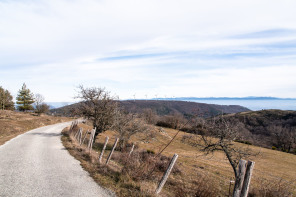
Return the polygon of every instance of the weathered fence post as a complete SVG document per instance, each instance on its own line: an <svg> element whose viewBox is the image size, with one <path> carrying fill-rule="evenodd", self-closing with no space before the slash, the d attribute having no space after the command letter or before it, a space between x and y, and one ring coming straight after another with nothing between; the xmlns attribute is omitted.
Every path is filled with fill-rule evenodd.
<svg viewBox="0 0 296 197"><path fill-rule="evenodd" d="M80 131L80 129L75 133L74 138L78 139L77 138L77 137Z"/></svg>
<svg viewBox="0 0 296 197"><path fill-rule="evenodd" d="M107 136L103 147L99 157L99 163L101 163L102 158L107 145L109 138L108 136Z"/></svg>
<svg viewBox="0 0 296 197"><path fill-rule="evenodd" d="M91 143L92 141L93 131L92 129L89 137L88 147L86 148L90 149Z"/></svg>
<svg viewBox="0 0 296 197"><path fill-rule="evenodd" d="M246 171L245 175L242 189L241 194L240 196L243 197L247 197L249 189L249 187L251 179L252 173L255 163L256 162L248 161L246 169Z"/></svg>
<svg viewBox="0 0 296 197"><path fill-rule="evenodd" d="M231 179L230 180L229 189L228 193L228 197L232 196L231 195L231 187L233 183L234 183L236 182Z"/></svg>
<svg viewBox="0 0 296 197"><path fill-rule="evenodd" d="M83 130L82 127L79 135L79 143L81 147L82 142L82 138Z"/></svg>
<svg viewBox="0 0 296 197"><path fill-rule="evenodd" d="M79 128L79 129L75 135L76 140L79 141L80 131L81 133L81 128Z"/></svg>
<svg viewBox="0 0 296 197"><path fill-rule="evenodd" d="M72 131L74 122L72 122L69 130L70 134Z"/></svg>
<svg viewBox="0 0 296 197"><path fill-rule="evenodd" d="M241 160L240 159L239 164L238 174L235 181L235 184L233 192L233 197L240 197L241 192L242 188L245 175L246 169L246 165L247 161L243 160Z"/></svg>
<svg viewBox="0 0 296 197"><path fill-rule="evenodd" d="M157 193L155 194L159 194L161 191L169 176L178 157L178 155L176 154L174 154L173 158L172 158L168 167L159 184L155 192Z"/></svg>
<svg viewBox="0 0 296 197"><path fill-rule="evenodd" d="M89 132L89 130L86 131L81 144L83 144L85 140L87 135Z"/></svg>
<svg viewBox="0 0 296 197"><path fill-rule="evenodd" d="M94 128L92 134L91 142L89 152L91 152L93 146L93 142L96 140L94 139L96 128Z"/></svg>
<svg viewBox="0 0 296 197"><path fill-rule="evenodd" d="M115 142L111 151L107 159L106 164L107 166L109 162L115 149L118 142L119 138L116 138Z"/></svg>
<svg viewBox="0 0 296 197"><path fill-rule="evenodd" d="M129 153L129 157L131 155L134 149L134 146L136 145L133 144L131 149Z"/></svg>

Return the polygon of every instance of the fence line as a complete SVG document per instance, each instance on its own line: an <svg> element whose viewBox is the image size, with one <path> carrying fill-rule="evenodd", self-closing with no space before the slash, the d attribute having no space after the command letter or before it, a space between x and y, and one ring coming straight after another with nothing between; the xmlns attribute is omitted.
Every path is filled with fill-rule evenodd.
<svg viewBox="0 0 296 197"><path fill-rule="evenodd" d="M238 170L238 176L236 180L235 179L235 183L233 191L233 197L247 197L254 167L255 163L256 162L241 160L239 161ZM87 148L90 154L94 143L95 132L96 128L95 128L90 131L89 130L85 131L84 138L83 135L83 129L81 128L80 127L73 137L79 142L80 146L83 144L85 140L88 133L90 134L89 136L89 140ZM156 194L159 194L164 186L177 160L178 156L176 153L172 158L166 171L162 177L155 191ZM117 137L113 145L112 149L109 154L106 161L106 166L108 165L111 159L116 147L119 140ZM109 140L109 137L107 136L103 147L99 156L99 163L101 163L107 145ZM74 131L73 129L78 125L79 121L74 121L71 125L69 130L70 134ZM135 145L133 144L130 151L129 152L128 156L132 156L131 155L134 150Z"/></svg>

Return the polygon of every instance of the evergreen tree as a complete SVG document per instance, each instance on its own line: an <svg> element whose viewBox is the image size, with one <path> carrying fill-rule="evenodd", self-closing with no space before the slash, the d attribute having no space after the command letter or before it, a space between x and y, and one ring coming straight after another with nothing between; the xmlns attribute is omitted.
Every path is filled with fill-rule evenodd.
<svg viewBox="0 0 296 197"><path fill-rule="evenodd" d="M9 91L7 90L6 90L0 86L0 110L14 110L14 105L13 98Z"/></svg>
<svg viewBox="0 0 296 197"><path fill-rule="evenodd" d="M32 105L34 102L34 96L29 89L28 90L25 83L24 83L21 90L20 89L17 97L18 98L16 98L18 106L18 110L23 111L32 110L34 109Z"/></svg>

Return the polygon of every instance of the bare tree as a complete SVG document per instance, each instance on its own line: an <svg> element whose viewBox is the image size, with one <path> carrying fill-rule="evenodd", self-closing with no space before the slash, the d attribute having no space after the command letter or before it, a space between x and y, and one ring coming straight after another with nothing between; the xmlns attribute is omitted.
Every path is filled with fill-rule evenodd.
<svg viewBox="0 0 296 197"><path fill-rule="evenodd" d="M48 105L45 103L44 102L45 99L44 98L41 94L36 94L34 98L35 104L34 102L35 111L39 116L42 113L46 113L49 109L49 105Z"/></svg>
<svg viewBox="0 0 296 197"><path fill-rule="evenodd" d="M248 146L239 146L235 145L234 141L240 139L240 131L243 126L239 123L234 120L227 120L222 117L220 118L214 118L209 121L206 125L206 129L205 129L198 133L196 142L199 149L203 151L207 154L212 153L216 151L222 151L225 155L229 162L233 170L236 180L238 176L238 164L241 159L247 159L258 154L259 153L252 153Z"/></svg>
<svg viewBox="0 0 296 197"><path fill-rule="evenodd" d="M278 125L272 124L274 125L270 125L267 129L271 134L272 137L275 144L278 149L287 152L292 152L294 147L295 149L296 147L296 131L295 127L283 127L282 125Z"/></svg>
<svg viewBox="0 0 296 197"><path fill-rule="evenodd" d="M145 133L147 132L149 128L142 120L131 114L127 114L123 112L118 110L117 113L114 126L112 127L118 132L119 136L119 146L121 150L125 148L126 144L131 137L137 133L141 133L139 132Z"/></svg>
<svg viewBox="0 0 296 197"><path fill-rule="evenodd" d="M103 132L109 129L113 125L115 117L118 107L118 103L115 101L116 97L111 96L110 93L103 88L94 87L88 88L84 88L81 84L78 88L78 95L75 97L83 100L79 104L77 109L76 114L83 116L92 122L95 129L95 134L94 141L98 134Z"/></svg>
<svg viewBox="0 0 296 197"><path fill-rule="evenodd" d="M149 108L145 108L144 110L143 108L142 116L145 121L149 124L155 124L157 120L157 115L155 111Z"/></svg>

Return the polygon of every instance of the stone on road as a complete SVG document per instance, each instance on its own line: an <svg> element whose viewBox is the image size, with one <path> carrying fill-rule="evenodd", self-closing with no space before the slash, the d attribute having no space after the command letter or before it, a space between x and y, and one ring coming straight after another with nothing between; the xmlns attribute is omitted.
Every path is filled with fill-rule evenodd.
<svg viewBox="0 0 296 197"><path fill-rule="evenodd" d="M13 139L0 146L0 196L15 196L19 197L40 196L44 197L49 196L55 197L62 196L78 196L89 197L94 196L98 197L113 196L111 192L102 188L96 184L86 171L84 171L80 165L80 162L73 158L63 146L61 142L61 132L63 128L70 125L70 123L61 123L32 130Z"/></svg>

